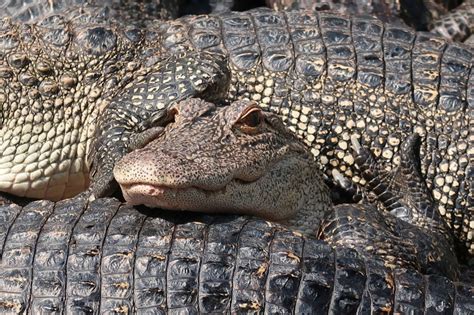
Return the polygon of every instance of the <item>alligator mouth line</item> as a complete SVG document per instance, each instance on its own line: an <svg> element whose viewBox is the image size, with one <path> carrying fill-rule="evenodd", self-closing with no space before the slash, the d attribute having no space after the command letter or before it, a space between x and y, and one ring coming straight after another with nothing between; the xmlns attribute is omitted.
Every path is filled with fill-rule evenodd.
<svg viewBox="0 0 474 315"><path fill-rule="evenodd" d="M200 191L206 194L225 193L226 190L229 184L233 184L246 185L256 182L259 178L251 181L244 180L236 178L235 177L220 187L214 189L210 188L206 188L194 185L189 186L185 187L175 187L164 185L158 185L146 183L142 183L138 182L136 183L120 184L122 190L131 191L135 193L139 192L153 196L157 197L166 193L184 193L187 191L193 190Z"/></svg>
<svg viewBox="0 0 474 315"><path fill-rule="evenodd" d="M123 196L127 202L132 205L144 205L151 208L160 208L168 210L187 210L192 211L215 212L215 206L211 200L220 199L227 194L232 192L227 191L230 185L235 186L251 184L255 181L245 181L234 178L221 187L216 189L208 189L197 186L179 187L175 187L164 185L157 185L146 183L136 183L120 184ZM233 206L226 206L224 207L219 207L222 212L232 212Z"/></svg>
<svg viewBox="0 0 474 315"><path fill-rule="evenodd" d="M207 193L214 193L222 191L226 189L227 184L221 188L215 189L207 189L200 187L196 186L180 187L175 187L164 185L157 185L146 183L134 183L132 184L125 184L121 185L124 189L128 191L139 192L153 196L158 196L162 195L166 193L178 193L185 192L188 190L198 190Z"/></svg>
<svg viewBox="0 0 474 315"><path fill-rule="evenodd" d="M201 186L193 185L182 187L175 187L167 185L159 184L155 184L140 182L121 184L119 185L124 189L129 190L131 189L136 191L141 188L142 190L150 195L159 195L165 192L179 191L183 192L187 190L196 190L211 194L216 193L224 192L230 184L246 185L251 184L259 180L261 176L251 180L246 180L238 178L233 178L217 188L206 188Z"/></svg>

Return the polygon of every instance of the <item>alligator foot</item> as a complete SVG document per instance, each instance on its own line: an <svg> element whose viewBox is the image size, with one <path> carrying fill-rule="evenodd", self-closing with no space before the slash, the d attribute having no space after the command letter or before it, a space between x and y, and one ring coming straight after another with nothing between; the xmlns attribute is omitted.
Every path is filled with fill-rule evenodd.
<svg viewBox="0 0 474 315"><path fill-rule="evenodd" d="M336 169L332 169L332 181L327 182L331 190L331 198L334 204L349 203L357 203L365 198L366 199L365 193L361 187L342 174ZM332 182L337 183L333 186Z"/></svg>
<svg viewBox="0 0 474 315"><path fill-rule="evenodd" d="M404 141L400 148L401 161L399 166L390 172L384 170L381 164L377 162L369 149L360 145L356 138L352 139L355 155L355 162L367 184L364 188L368 197L370 193L380 208L389 212L381 211L367 201L359 204L343 204L334 207L334 211L328 213L318 233L318 237L327 241L335 247L343 244L366 254L382 258L386 266L393 267L415 268L426 274L437 274L446 276L452 279L458 279L459 273L459 267L453 247L453 240L445 223L437 212L434 201L429 192L421 173L419 154L420 138L418 134L413 134ZM335 173L335 177L349 189L353 186L345 182L341 174Z"/></svg>
<svg viewBox="0 0 474 315"><path fill-rule="evenodd" d="M400 268L413 268L424 274L435 274L444 276L454 280L459 279L459 266L451 240L446 234L438 233L436 229L430 230L424 229L409 223L386 212L379 211L373 204L363 203L359 204L343 204L335 206L333 211L329 211L323 221L317 234L318 238L326 241L334 247L345 247L354 248L364 256L370 257L375 261L383 260L383 265L391 269Z"/></svg>
<svg viewBox="0 0 474 315"><path fill-rule="evenodd" d="M420 136L416 133L406 138L400 148L400 165L390 172L383 170L369 150L358 143L357 139L351 138L355 154L355 162L357 167L361 170L362 176L367 181L366 190L370 193L375 194L377 200L394 216L415 225L422 226L436 226L440 228L444 228L444 222L438 212L434 201L421 174L419 150L420 144Z"/></svg>

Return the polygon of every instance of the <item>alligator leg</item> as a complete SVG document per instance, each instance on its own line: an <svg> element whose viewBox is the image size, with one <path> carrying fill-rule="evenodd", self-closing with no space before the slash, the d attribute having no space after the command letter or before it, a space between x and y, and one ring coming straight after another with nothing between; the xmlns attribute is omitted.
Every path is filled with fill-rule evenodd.
<svg viewBox="0 0 474 315"><path fill-rule="evenodd" d="M158 61L151 73L143 78L138 82L132 82L127 90L109 104L100 115L95 143L91 147L88 157L92 177L90 191L96 197L110 195L117 187L113 177L113 168L116 162L127 153L144 145L159 136L162 127L167 124L170 120L167 110L171 105L181 100L192 97L199 97L211 101L221 100L226 92L230 82L230 76L224 58L206 53L186 52Z"/></svg>
<svg viewBox="0 0 474 315"><path fill-rule="evenodd" d="M459 267L454 250L454 242L450 230L437 210L436 204L427 187L420 170L420 136L416 133L407 137L400 147L400 165L390 172L384 171L382 167L378 165L369 149L360 145L356 139L352 139L355 155L355 164L361 171L363 177L367 182L365 189L370 193L374 194L377 201L382 205L382 209L388 210L390 214L385 214L387 223L391 221L390 217L396 217L392 229L397 237L409 238L413 245L421 270L426 273L434 273L448 275L454 280L458 277ZM366 213L367 221L381 222L372 220L377 214L373 213L369 215Z"/></svg>
<svg viewBox="0 0 474 315"><path fill-rule="evenodd" d="M356 139L352 139L355 152L355 162L367 183L365 189L367 194L372 194L381 205L380 209L369 203L351 204L346 204L335 206L333 211L329 212L317 235L335 246L345 244L356 249L366 255L381 258L386 266L394 266L405 267L406 262L410 263L410 268L415 268L423 273L443 275L456 280L459 275L459 265L453 249L452 238L446 225L437 211L433 200L421 175L419 153L420 138L417 133L408 137L403 143L400 150L401 160L400 165L391 172L386 172L376 161L369 149L360 145Z"/></svg>
<svg viewBox="0 0 474 315"><path fill-rule="evenodd" d="M449 12L448 13L432 23L429 27L431 32L442 36L445 38L450 39L456 41L462 41L468 38L470 34L472 34L474 26L474 3L471 1L466 1L455 9Z"/></svg>
<svg viewBox="0 0 474 315"><path fill-rule="evenodd" d="M422 176L420 168L420 159L419 150L421 141L418 133L408 136L402 144L400 151L400 165L390 172L385 171L379 166L371 152L366 148L360 145L354 137L352 140L355 153L355 162L357 167L362 171L362 175L367 182L367 190L376 195L377 200L381 202L384 208L397 217L412 224L421 226L428 225L442 226L444 222L438 212L433 199Z"/></svg>

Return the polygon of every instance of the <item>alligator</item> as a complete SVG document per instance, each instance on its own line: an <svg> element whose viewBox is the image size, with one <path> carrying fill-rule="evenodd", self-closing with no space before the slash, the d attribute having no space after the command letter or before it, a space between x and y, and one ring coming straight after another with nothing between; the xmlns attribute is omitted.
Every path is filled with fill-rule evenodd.
<svg viewBox="0 0 474 315"><path fill-rule="evenodd" d="M113 100L100 116L99 130L91 159L95 179L103 183L104 174L110 173L112 167L127 151L145 144L159 132L149 127L159 125L169 105L181 99L197 96L210 100L229 101L237 99L251 99L259 102L268 110L280 115L288 126L311 147L325 174L331 178L335 169L358 184L365 183L358 170L353 167L354 160L349 147L350 137L354 136L371 149L389 170L399 163L398 148L404 137L415 131L423 137L421 152L422 172L439 206L439 210L463 241L472 245L473 190L471 141L472 127L471 84L470 75L472 55L471 49L456 43L450 44L435 36L388 24L369 18L349 18L327 13L274 12L263 9L249 12L222 15L186 17L173 21L163 22L153 39L162 43L157 54L167 57L157 63L160 70L135 82Z"/></svg>
<svg viewBox="0 0 474 315"><path fill-rule="evenodd" d="M318 0L314 1L306 0L266 0L267 5L274 10L299 10L303 9L308 10L326 10L335 11L350 15L373 15L385 22L398 23L403 22L419 31L426 31L431 23L438 20L442 15L446 14L460 5L462 1L456 0L403 0L399 1L395 0L376 0L368 1L346 0Z"/></svg>
<svg viewBox="0 0 474 315"><path fill-rule="evenodd" d="M396 23L403 23L419 31L429 31L439 35L447 39L464 42L474 29L474 4L472 0L467 0L461 3L460 1L435 1L431 0L399 1L393 0L359 1L350 0L340 1L324 1L286 0L267 0L267 5L274 10L309 10L316 11L329 10L351 15L369 14L375 16L385 22Z"/></svg>
<svg viewBox="0 0 474 315"><path fill-rule="evenodd" d="M365 183L355 167L348 143L352 134L370 148L387 169L395 167L399 161L397 152L402 139L414 131L423 136L421 169L443 215L462 240L472 246L472 153L469 146L472 110L470 73L472 54L470 49L459 44L449 44L435 36L388 24L366 17L348 17L326 13L254 11L207 16L190 16L171 21L154 21L145 29L130 25L123 25L106 10L88 6L59 15L53 15L36 24L28 25L5 18L0 27L0 97L2 107L0 190L23 196L56 200L75 195L89 186L90 176L94 178L93 189L99 197L108 191L114 163L132 149L143 146L160 132L159 124L168 107L180 99L199 96L211 101L231 101L235 99L253 99L283 117L286 124L311 147L326 175L331 177L335 169L358 184Z"/></svg>
<svg viewBox="0 0 474 315"><path fill-rule="evenodd" d="M383 192L395 194L383 203L391 207L395 200L412 215L398 217L367 204L339 205L329 212L318 232L318 239L306 236L277 224L252 217L232 215L209 215L160 211L133 207L112 198L101 198L90 201L88 193L55 203L44 200L32 202L23 207L13 204L0 206L0 310L4 313L96 313L100 312L205 313L265 312L272 313L416 313L420 312L468 314L474 310L473 283L459 282L459 271L448 239L441 216L433 216L434 205L421 194L420 186L427 192L419 171L418 154L419 137L411 136L400 147L405 162L392 176L400 180ZM192 131L212 141L202 151L215 153L213 146L241 147L237 155L243 162L248 155L247 147L264 154L251 156L254 167L261 161L268 167L270 158L282 169L287 165L297 165L303 170L314 171L314 160L306 146L295 137L275 114L264 112L254 102L240 101L220 108L200 100L191 99L180 103L172 109L176 118L166 126L166 131L144 148L156 154L155 145L164 153L175 154L163 142L181 141L177 145L189 143L187 137L173 137L183 131ZM296 185L301 191L308 187L307 182L291 180L282 183L277 180L282 174L275 170L265 184L271 192L283 184L287 190ZM357 148L359 166L374 170L365 174L383 181L374 168L377 163L367 149ZM233 132L235 139L223 136L223 143L216 143L220 129L212 123L225 120L236 128ZM220 148L218 170L223 171L232 166L225 151ZM411 198L396 197L397 189L408 185ZM194 166L189 163L180 169L189 177L194 174ZM227 194L219 207L234 207L234 202ZM261 208L258 195L248 198L252 207ZM270 156L268 152L282 151L284 143L288 153ZM218 177L203 173L204 167L199 167L200 174L215 181ZM274 141L265 141L265 146L256 146L260 141L271 137ZM313 179L315 186L321 186L322 182L317 177ZM135 154L146 157L144 150ZM291 198L289 193L282 198Z"/></svg>
<svg viewBox="0 0 474 315"><path fill-rule="evenodd" d="M462 2L455 0L445 0L441 1L427 0L403 1L386 0L358 1L351 0L339 1L270 0L264 1L253 1L249 3L242 1L236 3L232 0L187 1L181 0L166 0L162 1L146 0L135 1L131 0L109 0L105 1L87 0L22 0L20 1L7 1L0 5L0 17L10 16L21 21L30 23L52 14L60 14L68 9L87 4L100 7L109 6L116 16L127 23L141 24L145 21L156 19L170 19L189 14L206 14L214 12L244 11L266 5L274 10L296 10L329 11L350 15L373 15L385 22L404 23L420 32L433 28L433 32L449 39L462 40L468 37L474 24L472 20L472 0Z"/></svg>
<svg viewBox="0 0 474 315"><path fill-rule="evenodd" d="M242 216L168 215L148 216L136 209L109 198L100 198L88 204L83 198L75 198L54 203L43 200L34 202L25 207L13 205L0 207L0 223L8 233L1 233L2 254L0 278L0 309L2 313L29 313L56 312L61 313L144 312L163 313L180 311L226 313L259 311L292 313L354 312L354 310L390 310L403 313L413 310L468 313L473 311L472 285L452 281L440 275L424 275L413 269L397 269L393 271L375 260L365 261L362 255L350 248L333 248L324 241L307 238L266 221Z"/></svg>
<svg viewBox="0 0 474 315"><path fill-rule="evenodd" d="M239 1L236 3L230 0L210 0L206 1L184 0L12 0L0 2L0 18L8 16L25 23L29 23L36 22L49 15L54 14L61 14L73 8L88 5L99 7L109 7L115 16L123 22L143 25L143 21L149 21L155 19L171 19L190 14L205 14L213 12L236 11L243 11L265 5L264 1Z"/></svg>
<svg viewBox="0 0 474 315"><path fill-rule="evenodd" d="M146 215L146 210L131 207L111 198L101 198L89 203L83 198L76 197L55 203L46 200L36 201L24 207L13 205L0 207L0 224L7 233L1 233L0 312L5 313L95 313L112 312L135 313L141 312L162 314L175 312L208 313L265 312L325 314L329 313L383 312L404 313L416 312L468 314L474 311L473 285L449 280L445 276L434 274L425 275L413 268L389 268L377 259L367 259L355 249L330 246L326 241L307 238L268 221L242 216L176 214Z"/></svg>

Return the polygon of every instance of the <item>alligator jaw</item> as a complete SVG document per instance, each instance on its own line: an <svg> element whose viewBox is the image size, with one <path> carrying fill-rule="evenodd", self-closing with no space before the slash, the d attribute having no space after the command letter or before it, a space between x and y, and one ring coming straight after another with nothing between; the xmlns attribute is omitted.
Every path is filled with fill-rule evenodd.
<svg viewBox="0 0 474 315"><path fill-rule="evenodd" d="M196 205L196 202L192 202L191 198L195 198L198 196L208 196L212 194L222 194L222 190L211 191L195 187L187 187L179 188L162 185L156 185L145 183L135 183L133 184L121 184L120 186L124 197L127 202L132 205L138 205L142 204L152 208L161 208L169 210L180 210L199 211L214 212L214 209L211 209L212 205L206 206L205 202L199 206ZM223 212L231 212L229 211L225 211L225 207Z"/></svg>
<svg viewBox="0 0 474 315"><path fill-rule="evenodd" d="M270 172L258 180L251 182L244 182L238 179L232 179L223 186L216 189L207 189L207 187L187 186L182 186L178 187L159 184L155 184L140 182L119 182L123 195L127 203L134 205L142 204L152 208L158 208L170 210L183 210L196 212L215 213L233 213L255 215L270 220L283 220L292 217L301 205L300 204L305 198L298 193L298 189L291 194L294 198L290 200L278 201L281 196L280 188L270 192L265 191L266 186L258 182L262 181L265 182L274 175Z"/></svg>
<svg viewBox="0 0 474 315"><path fill-rule="evenodd" d="M161 185L157 185L142 183L135 183L133 184L121 184L120 186L124 197L127 202L132 205L144 205L151 208L159 208L169 210L175 210L199 212L212 213L232 213L255 214L255 209L246 205L229 203L228 200L232 195L232 189L227 190L227 186L217 190L209 190L196 187L190 187L178 188ZM228 185L235 186L234 179Z"/></svg>

